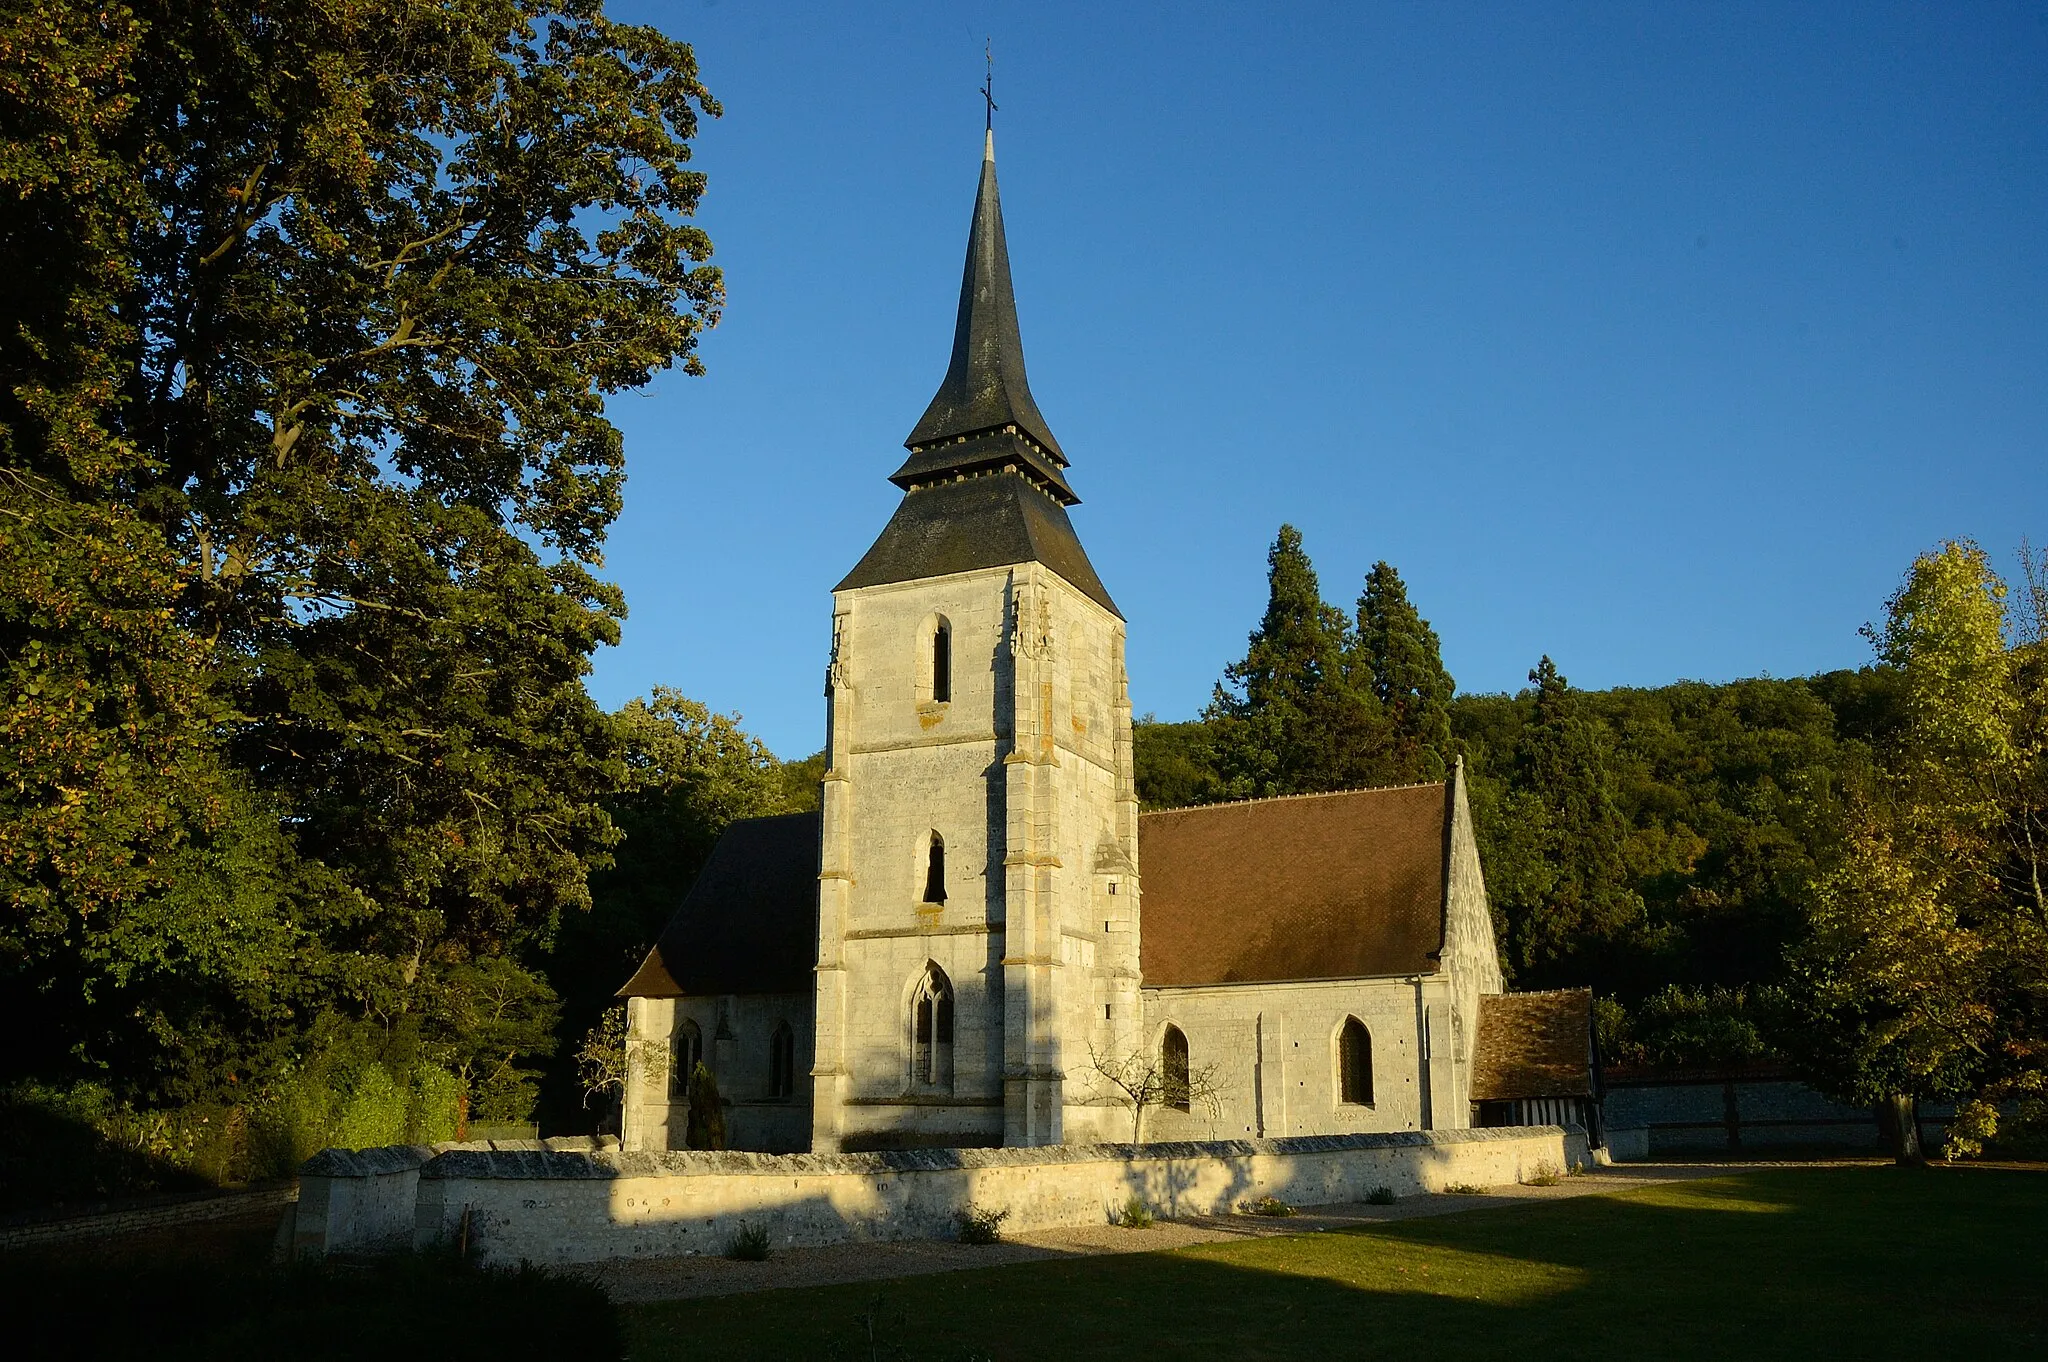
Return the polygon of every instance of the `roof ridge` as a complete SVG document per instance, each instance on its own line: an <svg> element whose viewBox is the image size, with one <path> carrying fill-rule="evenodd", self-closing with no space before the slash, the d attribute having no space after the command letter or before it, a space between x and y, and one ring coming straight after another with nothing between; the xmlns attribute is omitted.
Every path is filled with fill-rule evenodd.
<svg viewBox="0 0 2048 1362"><path fill-rule="evenodd" d="M1328 798L1347 795L1387 793L1426 788L1441 789L1448 783L1445 779L1384 786L1354 787L1341 790L1258 797L1179 806L1173 808L1144 810L1140 816L1208 809Z"/></svg>

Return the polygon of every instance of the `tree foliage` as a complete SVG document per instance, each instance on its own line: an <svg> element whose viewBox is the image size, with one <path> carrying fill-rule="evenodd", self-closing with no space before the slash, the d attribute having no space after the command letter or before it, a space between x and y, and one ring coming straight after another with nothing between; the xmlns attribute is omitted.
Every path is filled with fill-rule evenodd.
<svg viewBox="0 0 2048 1362"><path fill-rule="evenodd" d="M2048 1063L2048 901L2043 894L2042 645L2028 611L2011 611L2007 587L1975 544L1954 541L1917 559L1871 637L1881 663L1898 676L1901 722L1877 751L1877 776L1859 793L1843 853L1814 886L1809 935L1795 954L1801 980L1796 1051L1821 1085L1849 1100L1888 1102L1901 1113L1916 1099L1967 1094L2038 1096ZM1901 1157L1918 1153L1902 1140Z"/></svg>
<svg viewBox="0 0 2048 1362"><path fill-rule="evenodd" d="M699 116L717 112L686 44L609 19L595 0L339 0L86 7L28 0L0 20L0 270L0 657L8 684L6 782L0 782L0 870L9 894L0 948L21 1072L109 1071L139 1096L177 1096L248 1073L330 1006L388 1027L409 1016L478 1089L517 1101L519 1056L545 1044L552 1003L526 963L588 899L586 876L615 839L605 802L625 777L616 729L582 689L592 650L615 639L623 602L595 573L623 477L622 445L603 404L674 363L689 369L723 292L694 215L704 180L688 163Z"/></svg>

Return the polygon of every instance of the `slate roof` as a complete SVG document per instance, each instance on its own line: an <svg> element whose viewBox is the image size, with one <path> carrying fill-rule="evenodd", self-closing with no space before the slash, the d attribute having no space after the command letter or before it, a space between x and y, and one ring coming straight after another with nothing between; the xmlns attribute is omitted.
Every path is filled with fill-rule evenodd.
<svg viewBox="0 0 2048 1362"><path fill-rule="evenodd" d="M1052 483L1063 502L1077 501L1059 472L1068 462L1035 403L1027 382L996 177L992 132L985 143L956 319L956 335L948 371L931 403L905 443L915 453L968 434L1005 429L1021 434L1040 453L1038 473ZM895 476L905 486L914 460Z"/></svg>
<svg viewBox="0 0 2048 1362"><path fill-rule="evenodd" d="M732 823L720 837L699 876L647 958L617 996L659 997L810 992L816 963L817 879L820 867L820 815L813 811Z"/></svg>
<svg viewBox="0 0 2048 1362"><path fill-rule="evenodd" d="M1590 988L1541 992L1488 995L1481 997L1471 1100L1478 1101L1590 1095L1592 1091L1591 1054L1592 994Z"/></svg>
<svg viewBox="0 0 2048 1362"><path fill-rule="evenodd" d="M995 473L926 487L907 493L876 542L835 590L845 590L1028 562L1041 562L1078 590L1122 618L1075 533L1064 506L1016 473Z"/></svg>
<svg viewBox="0 0 2048 1362"><path fill-rule="evenodd" d="M1146 987L1435 973L1443 938L1448 794L1445 783L1290 797L1149 813L1140 817L1141 969Z"/></svg>

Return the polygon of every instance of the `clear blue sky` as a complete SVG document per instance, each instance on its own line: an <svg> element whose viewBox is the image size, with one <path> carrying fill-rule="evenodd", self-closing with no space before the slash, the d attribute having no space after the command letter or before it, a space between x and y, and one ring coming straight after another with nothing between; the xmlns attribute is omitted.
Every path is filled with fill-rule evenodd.
<svg viewBox="0 0 2048 1362"><path fill-rule="evenodd" d="M1914 554L1949 536L1975 536L2007 566L2021 537L2048 529L2048 4L1341 4L615 4L691 42L726 114L701 136L705 225L729 278L729 311L703 348L709 377L670 375L612 407L627 436L630 484L606 563L631 605L622 646L600 655L592 690L609 707L662 683L732 712L786 757L819 747L831 587L869 546L900 496L885 480L945 368L979 153L982 37L995 40L998 156L1026 352L1036 399L1072 460L1076 528L1129 621L1133 704L1167 719L1193 715L1261 612L1265 550L1283 520L1302 528L1329 599L1348 605L1377 558L1399 567L1463 691L1516 690L1544 652L1583 687L1817 672L1867 660L1859 635Z"/></svg>

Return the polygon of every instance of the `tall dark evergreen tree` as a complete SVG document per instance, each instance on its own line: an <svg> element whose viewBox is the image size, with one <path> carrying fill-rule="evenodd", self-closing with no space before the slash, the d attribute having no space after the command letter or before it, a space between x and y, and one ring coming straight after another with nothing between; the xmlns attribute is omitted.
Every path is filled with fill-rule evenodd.
<svg viewBox="0 0 2048 1362"><path fill-rule="evenodd" d="M1235 797L1256 797L1327 790L1378 782L1386 771L1390 746L1384 716L1369 690L1355 684L1345 664L1350 645L1348 620L1321 597L1318 580L1298 530L1283 524L1269 553L1269 602L1259 626L1251 634L1245 659L1229 666L1206 714L1213 727L1212 753L1225 793Z"/></svg>
<svg viewBox="0 0 2048 1362"><path fill-rule="evenodd" d="M1498 914L1504 919L1505 941L1521 982L1532 987L1582 983L1616 954L1640 947L1647 931L1643 901L1630 885L1626 856L1630 828L1615 796L1611 741L1603 725L1590 715L1547 655L1531 673L1533 712L1516 746L1509 789L1501 804L1488 885Z"/></svg>
<svg viewBox="0 0 2048 1362"><path fill-rule="evenodd" d="M1410 601L1399 573L1383 560L1373 566L1358 604L1354 665L1387 715L1394 779L1408 781L1440 780L1447 774L1457 751L1450 727L1449 707L1456 688L1442 663L1438 636Z"/></svg>

